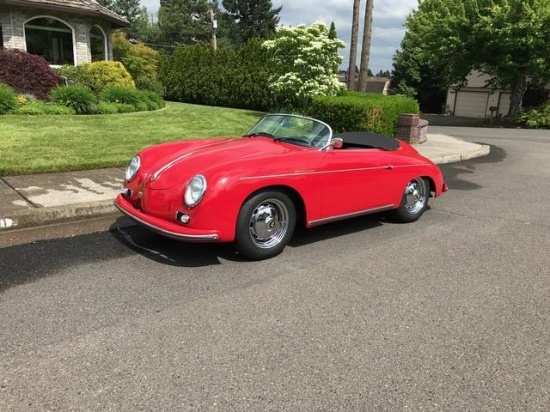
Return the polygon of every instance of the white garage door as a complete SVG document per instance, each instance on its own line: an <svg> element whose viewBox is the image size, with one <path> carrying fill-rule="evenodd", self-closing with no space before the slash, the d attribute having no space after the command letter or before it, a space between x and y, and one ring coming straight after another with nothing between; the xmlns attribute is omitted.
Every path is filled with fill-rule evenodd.
<svg viewBox="0 0 550 412"><path fill-rule="evenodd" d="M503 92L500 95L499 109L498 112L501 116L506 116L508 113L510 106L510 99L511 93Z"/></svg>
<svg viewBox="0 0 550 412"><path fill-rule="evenodd" d="M481 118L485 119L489 94L488 92L472 91L457 91L454 115L459 116Z"/></svg>

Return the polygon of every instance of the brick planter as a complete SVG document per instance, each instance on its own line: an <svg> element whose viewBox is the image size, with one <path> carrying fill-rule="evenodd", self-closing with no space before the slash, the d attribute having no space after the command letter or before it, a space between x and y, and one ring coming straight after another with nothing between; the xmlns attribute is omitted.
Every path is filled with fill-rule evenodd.
<svg viewBox="0 0 550 412"><path fill-rule="evenodd" d="M425 142L427 139L427 135L428 121L419 118L418 114L409 114L405 113L399 115L398 128L396 134L396 138L411 144L417 144Z"/></svg>

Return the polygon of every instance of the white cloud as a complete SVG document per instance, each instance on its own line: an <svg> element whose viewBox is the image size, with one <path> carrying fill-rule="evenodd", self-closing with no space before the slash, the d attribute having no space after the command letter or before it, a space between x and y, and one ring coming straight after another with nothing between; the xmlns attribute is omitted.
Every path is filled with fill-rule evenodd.
<svg viewBox="0 0 550 412"><path fill-rule="evenodd" d="M374 0L374 12L370 67L373 72L381 70L392 70L392 57L396 49L400 48L400 44L404 34L403 23L408 14L418 5L418 0L390 0L378 1ZM340 38L346 43L347 48L341 51L344 57L343 66L347 66L349 58L349 47L351 34L352 0L273 0L273 7L283 6L280 16L281 24L295 26L302 23L309 25L319 20L329 24L334 21ZM142 0L142 5L154 12L159 9L159 0ZM360 11L361 9L360 24L363 25L364 13L366 0L361 0ZM362 30L359 37L361 42L362 36Z"/></svg>

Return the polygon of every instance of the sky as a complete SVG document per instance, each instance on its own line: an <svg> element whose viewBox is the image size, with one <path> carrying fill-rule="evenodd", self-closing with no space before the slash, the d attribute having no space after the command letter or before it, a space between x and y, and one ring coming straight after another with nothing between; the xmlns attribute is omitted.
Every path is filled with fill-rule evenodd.
<svg viewBox="0 0 550 412"><path fill-rule="evenodd" d="M405 31L403 24L407 16L418 5L418 0L374 0L374 14L369 66L373 73L383 70L392 70L392 61L395 51L399 49ZM286 26L294 26L301 24L311 25L316 21L322 21L329 25L334 20L339 38L345 42L347 47L339 51L344 58L341 68L347 68L349 59L349 48L351 36L351 26L353 7L353 0L272 0L273 7L283 6L280 16L280 23ZM360 65L360 53L365 6L366 0L361 0L360 10L361 10L358 55L357 67ZM141 0L141 4L153 13L159 9L159 0Z"/></svg>

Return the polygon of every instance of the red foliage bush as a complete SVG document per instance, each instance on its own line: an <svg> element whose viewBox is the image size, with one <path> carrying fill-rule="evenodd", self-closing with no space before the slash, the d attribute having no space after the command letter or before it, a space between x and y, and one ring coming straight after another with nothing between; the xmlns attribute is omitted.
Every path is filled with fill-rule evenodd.
<svg viewBox="0 0 550 412"><path fill-rule="evenodd" d="M44 59L36 55L33 55L21 50L0 48L0 82L9 85L18 93L29 93L40 99L44 100L48 98L50 90L58 84L60 77L48 64Z"/></svg>

